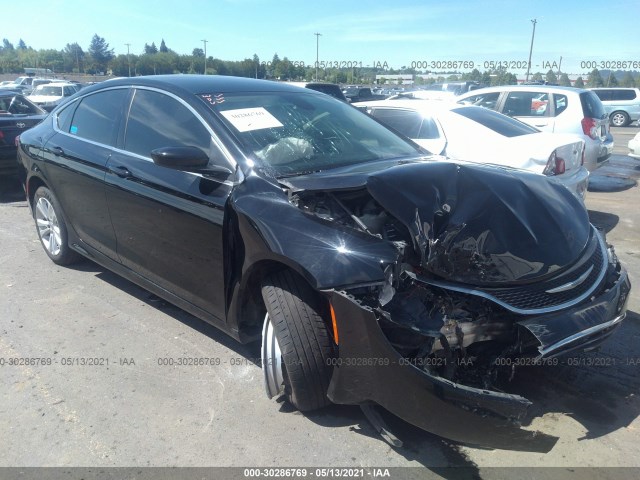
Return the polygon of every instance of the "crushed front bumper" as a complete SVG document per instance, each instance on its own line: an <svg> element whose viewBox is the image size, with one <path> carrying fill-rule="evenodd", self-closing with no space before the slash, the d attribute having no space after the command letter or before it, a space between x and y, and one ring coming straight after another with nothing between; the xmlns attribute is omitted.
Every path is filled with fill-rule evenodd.
<svg viewBox="0 0 640 480"><path fill-rule="evenodd" d="M329 400L339 404L357 404L376 403L413 425L445 438L468 444L501 449L540 452L550 452L558 438L542 433L519 428L519 421L523 420L531 402L524 397L465 386L430 374L406 361L394 348L381 330L374 312L343 292L330 291L330 300L335 313L340 342L339 351L328 392ZM588 348L609 335L624 317L630 284L626 273L623 269L614 285L596 298L571 309L550 315L538 316L519 323L533 333L540 342L540 357L549 357L580 347Z"/></svg>

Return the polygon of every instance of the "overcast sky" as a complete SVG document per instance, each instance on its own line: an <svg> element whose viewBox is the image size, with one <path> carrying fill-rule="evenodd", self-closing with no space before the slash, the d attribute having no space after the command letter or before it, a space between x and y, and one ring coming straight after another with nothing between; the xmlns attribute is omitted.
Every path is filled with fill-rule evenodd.
<svg viewBox="0 0 640 480"><path fill-rule="evenodd" d="M589 1L585 0L492 1L422 1L414 0L378 2L365 0L279 1L255 0L94 0L87 2L64 0L28 0L27 2L3 1L3 19L0 37L8 38L15 46L21 37L30 47L62 49L68 43L77 42L86 50L94 33L104 37L116 54L127 53L126 43L131 44L131 53L142 53L145 43L155 42L158 48L163 37L168 48L180 53L191 53L194 48L203 48L203 39L207 39L207 55L226 60L240 60L258 54L261 60L270 60L274 54L311 65L316 59L316 33L321 33L319 40L320 61L355 61L364 66L385 62L391 67L412 66L412 62L468 61L483 71L487 61L508 62L514 65L526 65L532 33L532 19L537 19L533 58L533 71L545 71L562 57L562 70L568 73L582 73L590 70L584 62L640 61L640 0Z"/></svg>

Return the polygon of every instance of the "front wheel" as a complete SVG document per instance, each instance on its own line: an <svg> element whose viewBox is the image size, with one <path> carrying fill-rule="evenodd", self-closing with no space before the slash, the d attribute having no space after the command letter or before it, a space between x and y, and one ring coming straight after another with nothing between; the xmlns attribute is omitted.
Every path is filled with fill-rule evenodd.
<svg viewBox="0 0 640 480"><path fill-rule="evenodd" d="M33 202L34 216L39 238L46 253L53 262L59 265L68 265L80 259L79 255L68 247L68 237L66 225L63 218L59 204L56 198L48 188L41 186L35 191Z"/></svg>
<svg viewBox="0 0 640 480"><path fill-rule="evenodd" d="M301 411L308 411L320 408L330 403L327 397L327 392L332 373L331 360L335 355L335 347L322 316L323 304L317 293L307 285L305 281L294 273L289 271L283 271L272 274L263 282L262 293L267 313L263 326L262 359L265 385L269 399L283 392L288 401Z"/></svg>
<svg viewBox="0 0 640 480"><path fill-rule="evenodd" d="M617 127L622 127L626 126L629 122L630 121L629 117L627 113L622 111L617 111L613 113L612 113L610 117L611 124Z"/></svg>

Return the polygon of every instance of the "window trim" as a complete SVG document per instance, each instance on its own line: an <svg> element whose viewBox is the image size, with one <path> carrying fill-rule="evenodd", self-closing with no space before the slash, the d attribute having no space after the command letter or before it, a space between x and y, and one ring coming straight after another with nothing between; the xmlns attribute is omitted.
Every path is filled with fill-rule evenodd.
<svg viewBox="0 0 640 480"><path fill-rule="evenodd" d="M64 109L71 108L75 110L83 99L89 96L103 92L114 90L129 90L128 98L125 99L124 107L126 118L124 124L120 121L119 132L117 139L116 146L109 145L73 135L58 128L58 111L52 116L53 128L56 133L62 134L100 147L109 149L115 152L134 156L141 159L152 162L152 159L123 149L122 139L120 134L124 135L129 117L129 113L134 95L131 93L135 89L140 89L153 91L170 96L182 104L195 115L211 135L213 143L219 150L232 168L238 171L238 163L210 126L194 108L178 96L170 92L161 89L139 85L120 85L106 88L91 92L74 99L65 105ZM203 175L190 172L185 172L200 176Z"/></svg>
<svg viewBox="0 0 640 480"><path fill-rule="evenodd" d="M214 146L221 152L223 156L233 168L237 170L238 164L235 159L208 123L204 119L201 114L179 96L165 90L141 85L131 85L131 92L128 101L128 105L125 106L126 110L126 118L123 126L122 135L122 144L119 145L119 150L145 159L150 160L150 157L146 157L124 149L124 142L129 120L130 111L135 97L136 90L145 90L154 92L165 95L176 100L190 111L206 129L210 135Z"/></svg>

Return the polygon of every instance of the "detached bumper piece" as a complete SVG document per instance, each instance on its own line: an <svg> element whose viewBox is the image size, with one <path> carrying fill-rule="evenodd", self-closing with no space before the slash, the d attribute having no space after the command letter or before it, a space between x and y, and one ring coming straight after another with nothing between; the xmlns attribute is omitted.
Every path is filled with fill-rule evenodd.
<svg viewBox="0 0 640 480"><path fill-rule="evenodd" d="M335 311L340 337L339 353L328 392L329 400L339 404L360 404L374 402L408 422L430 432L448 439L468 444L501 449L540 452L546 453L552 449L558 439L540 432L519 429L518 421L523 419L531 402L523 397L464 386L429 374L407 363L389 342L378 325L374 312L341 292L331 292L331 303Z"/></svg>

